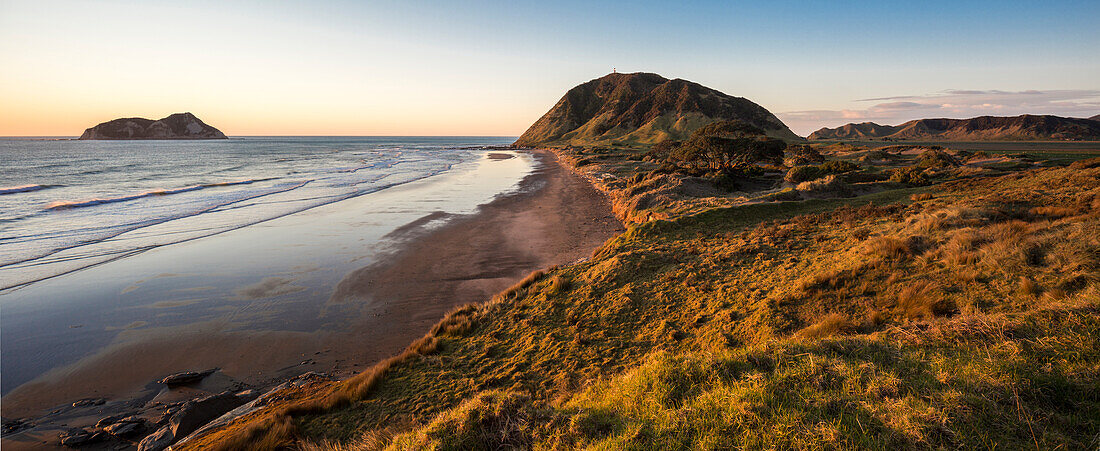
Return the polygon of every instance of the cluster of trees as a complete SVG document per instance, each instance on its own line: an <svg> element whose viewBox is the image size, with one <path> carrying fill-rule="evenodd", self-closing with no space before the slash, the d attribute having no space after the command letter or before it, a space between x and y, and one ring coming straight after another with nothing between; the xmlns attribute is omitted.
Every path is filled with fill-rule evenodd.
<svg viewBox="0 0 1100 451"><path fill-rule="evenodd" d="M688 173L733 172L742 171L762 162L777 164L782 162L787 145L784 141L766 136L764 130L743 122L734 120L714 122L698 129L685 141L664 141L655 145L650 152L649 156L654 159L667 162Z"/></svg>

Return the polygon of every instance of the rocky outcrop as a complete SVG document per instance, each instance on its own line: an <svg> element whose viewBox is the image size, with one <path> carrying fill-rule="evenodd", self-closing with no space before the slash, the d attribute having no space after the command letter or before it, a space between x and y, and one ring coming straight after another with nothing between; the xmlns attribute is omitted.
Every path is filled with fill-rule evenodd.
<svg viewBox="0 0 1100 451"><path fill-rule="evenodd" d="M191 401L185 403L172 413L167 422L162 428L144 438L139 445L139 451L153 450L158 451L166 448L214 419L252 399L252 395L239 395L226 392Z"/></svg>
<svg viewBox="0 0 1100 451"><path fill-rule="evenodd" d="M298 376L276 387L257 397L257 393L251 390L236 394L240 397L253 400L230 411L203 426L189 435L177 441L176 446L183 445L204 435L227 425L237 419L263 408L273 401L284 395L286 390L308 386L333 380L330 376L321 373L309 372Z"/></svg>
<svg viewBox="0 0 1100 451"><path fill-rule="evenodd" d="M143 118L123 118L105 122L85 130L79 139L84 140L156 139L224 139L228 138L220 130L208 125L189 112L173 114L167 117L155 121Z"/></svg>
<svg viewBox="0 0 1100 451"><path fill-rule="evenodd" d="M1046 115L1024 115L1011 117L982 116L968 119L922 119L910 121L897 126L886 126L868 122L857 124L849 124L836 128L823 128L809 135L810 140L858 140L862 139L960 141L1009 140L1093 140L1100 139L1100 122L1088 119L1069 118Z"/></svg>
<svg viewBox="0 0 1100 451"><path fill-rule="evenodd" d="M678 140L686 138L695 130L712 122L723 120L739 120L763 129L768 136L790 140L802 140L781 121L766 109L746 99L728 95L692 82L680 79L669 80L653 73L613 73L572 88L543 116L537 121L515 142L516 146L530 147L564 145L653 144L667 139Z"/></svg>

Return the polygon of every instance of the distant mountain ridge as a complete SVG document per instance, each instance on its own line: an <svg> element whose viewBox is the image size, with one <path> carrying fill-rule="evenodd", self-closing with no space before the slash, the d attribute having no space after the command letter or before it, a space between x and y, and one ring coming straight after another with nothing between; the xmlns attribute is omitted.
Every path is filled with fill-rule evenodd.
<svg viewBox="0 0 1100 451"><path fill-rule="evenodd" d="M802 140L780 120L766 109L744 98L731 96L710 88L682 79L670 80L654 73L613 73L572 88L544 115L516 140L515 146L623 144L650 144L669 139L684 139L696 129L717 120L741 120L764 130L769 136L790 140Z"/></svg>
<svg viewBox="0 0 1100 451"><path fill-rule="evenodd" d="M989 140L1038 140L1043 139L1066 140L1100 140L1100 123L1094 118L1087 119L1071 118L1047 115L1022 115L1010 117L983 116L966 119L922 119L914 120L895 126L881 125L870 122L850 124L835 128L823 128L811 134L808 138L812 140L885 138L901 140L940 140L957 141L972 140L976 141Z"/></svg>
<svg viewBox="0 0 1100 451"><path fill-rule="evenodd" d="M79 139L84 140L155 139L227 139L226 135L216 128L208 125L188 111L184 113L176 113L155 121L144 118L121 118L102 123L90 128L86 129Z"/></svg>

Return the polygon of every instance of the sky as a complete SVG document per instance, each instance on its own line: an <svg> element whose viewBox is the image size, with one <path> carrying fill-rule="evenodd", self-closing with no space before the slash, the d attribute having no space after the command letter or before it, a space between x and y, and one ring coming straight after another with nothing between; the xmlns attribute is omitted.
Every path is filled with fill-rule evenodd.
<svg viewBox="0 0 1100 451"><path fill-rule="evenodd" d="M0 0L0 136L75 136L91 125L119 117L162 117L187 110L230 135L519 135L573 86L612 72L654 72L669 78L683 78L763 105L803 136L821 127L868 121L894 125L914 118L1038 114L1086 117L1100 113L1100 1L761 2L709 1L461 1L138 1Z"/></svg>

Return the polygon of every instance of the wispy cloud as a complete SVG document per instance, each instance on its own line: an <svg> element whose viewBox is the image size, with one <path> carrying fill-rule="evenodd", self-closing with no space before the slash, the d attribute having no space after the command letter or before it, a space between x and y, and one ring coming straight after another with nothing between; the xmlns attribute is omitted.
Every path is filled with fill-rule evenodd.
<svg viewBox="0 0 1100 451"><path fill-rule="evenodd" d="M798 134L806 135L822 127L835 127L851 122L874 122L886 125L896 125L912 119L935 117L965 118L984 115L1010 116L1024 114L1049 114L1072 117L1087 117L1100 113L1100 90L1035 90L1017 91L953 89L927 95L908 95L859 99L852 101L858 104L871 103L867 107L836 110L810 110L779 113L779 117Z"/></svg>

